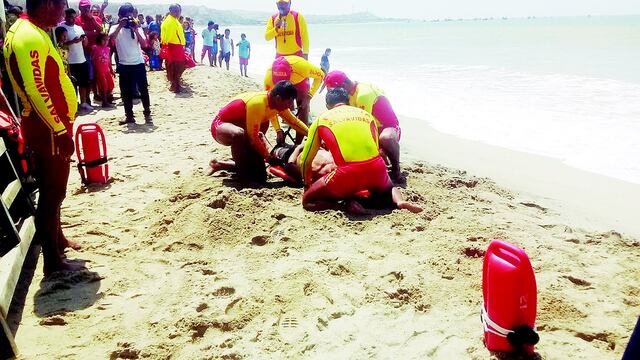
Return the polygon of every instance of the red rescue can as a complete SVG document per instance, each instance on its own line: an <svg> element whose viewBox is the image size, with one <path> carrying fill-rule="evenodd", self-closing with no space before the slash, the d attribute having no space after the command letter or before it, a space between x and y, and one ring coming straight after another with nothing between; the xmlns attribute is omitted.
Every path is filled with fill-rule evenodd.
<svg viewBox="0 0 640 360"><path fill-rule="evenodd" d="M530 354L534 354L534 345L540 340L535 328L537 305L537 290L534 272L527 254L521 249L509 243L495 239L490 244L484 258L483 269L483 293L484 303L481 311L484 328L484 341L488 350L499 352L514 352L518 351Z"/></svg>
<svg viewBox="0 0 640 360"><path fill-rule="evenodd" d="M98 124L91 123L89 124L83 124L79 126L76 132L75 139L76 152L78 159L78 168L83 184L106 184L109 179L109 172L107 154L106 139L102 129Z"/></svg>

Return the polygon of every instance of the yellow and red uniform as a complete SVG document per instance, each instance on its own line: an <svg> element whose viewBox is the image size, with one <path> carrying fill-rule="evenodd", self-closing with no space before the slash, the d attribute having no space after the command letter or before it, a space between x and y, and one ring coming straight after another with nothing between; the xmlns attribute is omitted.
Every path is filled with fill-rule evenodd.
<svg viewBox="0 0 640 360"><path fill-rule="evenodd" d="M314 65L300 56L285 56L280 59L284 59L290 66L290 74L283 74L299 91L307 91L310 98L313 97L321 85L324 78L325 74L321 68ZM273 70L273 63L268 69L265 75L264 84L266 90L270 90L275 86ZM307 80L311 78L314 79L313 84L310 89L309 89ZM279 81L284 79L280 76L274 76Z"/></svg>
<svg viewBox="0 0 640 360"><path fill-rule="evenodd" d="M268 19L265 34L265 41L276 40L276 57L282 56L295 55L302 56L309 53L309 41L306 21L303 15L294 11L290 11L287 15L281 18L279 14L273 15ZM278 19L282 20L283 26L276 28L275 23Z"/></svg>
<svg viewBox="0 0 640 360"><path fill-rule="evenodd" d="M5 39L4 56L10 79L24 106L21 125L25 143L33 152L34 175L39 191L38 205L35 217L35 225L42 248L45 271L58 268L62 262L59 251L68 245L61 228L60 215L61 205L65 197L70 169L70 158L73 153L73 124L77 109L77 100L75 90L65 71L62 59L45 31L25 17L16 21L9 30Z"/></svg>
<svg viewBox="0 0 640 360"><path fill-rule="evenodd" d="M184 47L186 42L183 25L181 24L179 20L172 15L168 15L162 23L161 26L161 43L167 50L167 59L165 60L179 62L185 60L185 51Z"/></svg>
<svg viewBox="0 0 640 360"><path fill-rule="evenodd" d="M349 100L349 104L364 110L373 115L375 119L380 132L384 129L389 128L395 128L400 136L400 127L398 118L393 110L389 101L382 90L371 84L359 83L355 83L353 94L350 94Z"/></svg>
<svg viewBox="0 0 640 360"><path fill-rule="evenodd" d="M278 116L282 117L284 120L298 132L306 134L308 130L307 126L294 116L289 109L283 111L279 111L272 108L269 102L269 93L265 91L241 94L234 99L219 111L211 126L212 135L217 142L217 127L224 123L230 123L242 128L246 131L248 139L258 153L265 158L269 158L269 151L260 140L259 135L260 132L265 133L270 122L276 131L280 130L280 125L278 121Z"/></svg>
<svg viewBox="0 0 640 360"><path fill-rule="evenodd" d="M366 111L350 106L342 105L324 113L310 126L306 143L299 159L299 164L305 184L311 185L312 177L312 162L322 143L330 151L338 168L326 175L320 181L325 181L330 192L335 196L341 198L347 198L361 191L366 190L379 193L389 190L392 186L385 163L379 153L378 146L378 131L375 119Z"/></svg>
<svg viewBox="0 0 640 360"><path fill-rule="evenodd" d="M66 74L62 59L45 31L35 25L28 18L22 18L17 20L7 33L4 46L5 63L13 86L19 96L24 107L22 114L22 127L26 143L33 149L43 154L60 155L60 150L53 138L64 135L73 137L73 124L77 110L77 99L75 90L71 81Z"/></svg>

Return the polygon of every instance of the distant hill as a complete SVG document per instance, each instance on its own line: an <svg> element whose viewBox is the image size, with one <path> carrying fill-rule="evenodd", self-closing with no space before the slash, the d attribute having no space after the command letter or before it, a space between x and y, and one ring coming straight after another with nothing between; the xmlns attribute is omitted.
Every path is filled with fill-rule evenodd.
<svg viewBox="0 0 640 360"><path fill-rule="evenodd" d="M250 25L259 25L264 24L266 20L272 13L252 11L236 10L221 10L215 9L205 6L199 6L185 5L183 8L183 15L193 18L199 23L205 23L211 20L221 24ZM398 19L385 19L366 12L332 16L314 15L304 15L308 23L322 24L323 23L353 23L372 22L393 21ZM157 14L165 15L168 11L168 4L134 4L141 14L154 16ZM106 12L116 17L117 11L121 3L111 3ZM71 7L78 8L77 1L69 2Z"/></svg>

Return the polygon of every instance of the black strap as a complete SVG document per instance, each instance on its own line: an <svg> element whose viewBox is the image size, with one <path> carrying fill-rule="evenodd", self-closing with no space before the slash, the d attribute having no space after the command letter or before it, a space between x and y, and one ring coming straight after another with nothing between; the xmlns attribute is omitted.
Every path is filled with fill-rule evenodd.
<svg viewBox="0 0 640 360"><path fill-rule="evenodd" d="M516 348L520 348L525 345L534 345L538 343L540 339L538 334L530 327L526 325L521 325L523 326L518 327L512 331L507 334L507 339L509 343Z"/></svg>
<svg viewBox="0 0 640 360"><path fill-rule="evenodd" d="M102 165L107 163L108 161L109 160L105 157L101 157L103 158L100 158L90 162L81 162L77 164L78 168L86 167L87 168L94 168Z"/></svg>

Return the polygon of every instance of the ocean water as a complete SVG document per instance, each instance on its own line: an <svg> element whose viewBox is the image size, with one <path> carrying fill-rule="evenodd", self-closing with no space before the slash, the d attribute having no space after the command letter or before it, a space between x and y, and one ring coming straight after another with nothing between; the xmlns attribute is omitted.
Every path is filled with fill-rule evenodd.
<svg viewBox="0 0 640 360"><path fill-rule="evenodd" d="M325 47L332 47L331 67L345 71L352 79L376 84L386 91L397 113L424 121L440 131L461 137L515 150L557 158L570 166L640 184L640 16L615 17L549 18L470 21L322 25L310 25L311 49L310 60L318 64ZM263 39L263 27L230 26L233 38L239 39L240 32L245 32L252 43L253 55L249 71L257 75L262 74L273 59L274 46ZM237 71L237 57L232 70Z"/></svg>

